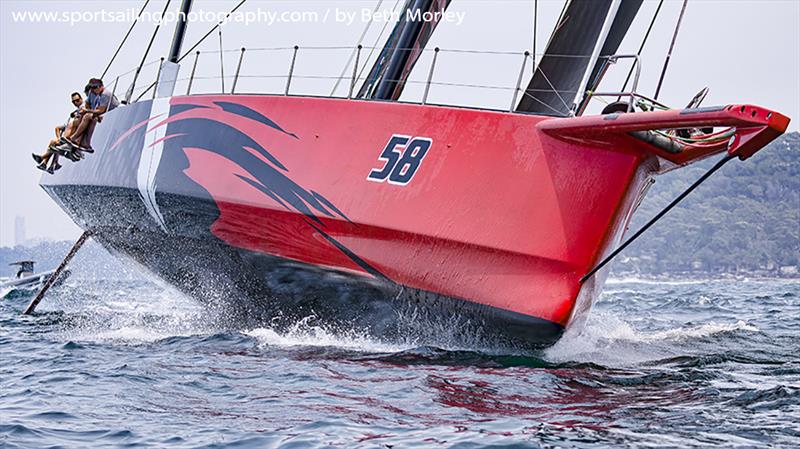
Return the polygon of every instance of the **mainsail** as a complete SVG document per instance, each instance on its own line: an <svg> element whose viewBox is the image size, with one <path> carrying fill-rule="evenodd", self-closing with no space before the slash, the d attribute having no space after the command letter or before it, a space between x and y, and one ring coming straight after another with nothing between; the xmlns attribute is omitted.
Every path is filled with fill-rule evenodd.
<svg viewBox="0 0 800 449"><path fill-rule="evenodd" d="M642 4L642 0L571 0L559 20L536 70L516 110L522 112L550 115L569 116L576 101L580 102L583 96L578 93L594 85L605 61L604 56L609 56L615 53ZM599 49L600 59L593 57L598 54ZM591 64L592 70L586 74Z"/></svg>
<svg viewBox="0 0 800 449"><path fill-rule="evenodd" d="M432 13L443 13L449 4L451 0L406 0L406 4L402 10L402 14L367 77L357 96L359 98L390 100L395 100L399 99L409 75L436 27L441 14L436 15ZM434 20L424 20L423 17L434 17Z"/></svg>

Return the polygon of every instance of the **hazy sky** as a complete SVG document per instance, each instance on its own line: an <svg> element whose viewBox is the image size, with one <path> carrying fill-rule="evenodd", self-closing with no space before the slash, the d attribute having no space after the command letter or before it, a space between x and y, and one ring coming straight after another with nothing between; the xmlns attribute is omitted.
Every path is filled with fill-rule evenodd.
<svg viewBox="0 0 800 449"><path fill-rule="evenodd" d="M13 245L15 215L27 218L27 237L76 238L80 231L37 184L41 173L35 169L30 152L40 152L51 137L54 126L64 121L70 109L68 93L82 89L89 77L99 76L131 23L118 21L120 16L138 11L144 1L4 1L0 1L0 87L3 101L0 105L0 246ZM704 85L711 88L705 104L756 103L782 112L794 119L789 130L797 130L800 119L800 0L690 0L660 100L680 108ZM224 26L223 48L235 51L225 53L224 66L228 91L241 46L247 48L237 92L282 92L284 80L274 77L286 74L290 53L286 51L255 51L259 48L301 46L295 74L338 76L350 56L350 50L314 50L301 47L355 45L368 23L362 14L374 10L379 1L248 1L240 11L260 14L260 21L247 24L233 23ZM448 10L461 15L462 23L442 23L428 47L521 52L532 47L533 0L504 1L454 0ZM513 87L522 60L520 55L481 55L442 52L438 59L435 81ZM682 2L666 0L643 54L643 73L638 91L652 95ZM429 101L505 108L510 104L511 92L507 90L432 86ZM155 23L139 23L104 80L109 87L117 75L133 68L140 62ZM539 0L538 52L542 51L564 1ZM646 0L619 52L635 52L658 2ZM292 83L293 93L329 94L335 81L299 79ZM147 60L166 55L175 24L163 24ZM206 12L206 19L232 8L239 0L211 1L196 0L194 10ZM211 77L219 75L219 54L202 54L197 76ZM214 25L212 21L190 23L184 51ZM628 68L614 66L603 83L607 90L619 86ZM62 22L21 20L25 12L57 12ZM384 22L374 19L362 44L370 47L379 38ZM196 92L220 91L219 79L199 79L192 88ZM425 80L429 62L427 55L420 60L411 80ZM402 99L418 100L423 86L411 82ZM137 86L146 86L155 78L154 65L144 70ZM212 52L219 50L219 38L215 33L199 49ZM151 0L147 12L162 12L166 0ZM119 97L132 81L130 73L120 80ZM380 11L391 11L398 0L383 0ZM180 77L186 77L191 67L191 57L184 62ZM181 1L173 0L169 9L176 12ZM182 93L186 87L179 83L177 90ZM346 94L344 85L337 93Z"/></svg>

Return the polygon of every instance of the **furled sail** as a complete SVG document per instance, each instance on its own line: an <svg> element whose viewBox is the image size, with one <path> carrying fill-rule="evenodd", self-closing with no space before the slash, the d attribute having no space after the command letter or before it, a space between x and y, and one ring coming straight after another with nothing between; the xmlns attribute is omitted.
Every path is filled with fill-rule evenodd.
<svg viewBox="0 0 800 449"><path fill-rule="evenodd" d="M595 61L592 56L597 45L602 44L599 55L604 56L613 55L617 50L641 5L643 0L571 0L559 20L536 70L517 107L517 111L548 115L569 116L579 90L584 90L587 71L592 64L592 69L588 77L588 85L593 86L605 60L601 58ZM603 26L610 22L610 28Z"/></svg>
<svg viewBox="0 0 800 449"><path fill-rule="evenodd" d="M358 94L358 98L363 98L387 100L397 100L400 96L410 73L438 23L439 19L449 4L451 0L407 0L399 19L366 79Z"/></svg>

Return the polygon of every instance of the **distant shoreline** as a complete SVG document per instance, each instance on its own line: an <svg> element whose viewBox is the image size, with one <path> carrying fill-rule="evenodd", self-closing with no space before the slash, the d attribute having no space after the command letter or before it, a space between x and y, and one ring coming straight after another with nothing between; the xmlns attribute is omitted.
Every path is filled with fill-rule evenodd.
<svg viewBox="0 0 800 449"><path fill-rule="evenodd" d="M673 281L677 279L693 281L702 280L721 280L725 279L736 280L752 279L775 280L800 280L800 272L790 273L778 273L772 270L744 269L737 271L723 271L719 272L699 270L693 271L655 272L626 270L625 267L614 266L607 279L619 280L624 279L639 279L652 282L661 281ZM74 242L68 240L39 242L29 246L0 247L0 277L12 275L15 270L7 264L20 259L32 259L38 262L36 266L37 271L55 268ZM105 251L101 245L95 243L89 245L93 250L86 256L97 261L102 262L104 258L116 259Z"/></svg>
<svg viewBox="0 0 800 449"><path fill-rule="evenodd" d="M609 274L608 279L617 281L631 279L639 279L647 281L667 281L679 279L682 280L701 281L706 280L742 280L752 279L765 280L800 280L800 273L788 274L749 272L727 273L701 272L684 272L662 273L657 274L636 272L613 272Z"/></svg>

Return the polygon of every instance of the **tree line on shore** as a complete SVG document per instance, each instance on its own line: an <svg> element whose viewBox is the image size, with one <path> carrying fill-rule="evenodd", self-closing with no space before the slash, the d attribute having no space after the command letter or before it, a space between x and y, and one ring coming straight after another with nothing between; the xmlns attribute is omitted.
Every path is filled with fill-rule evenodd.
<svg viewBox="0 0 800 449"><path fill-rule="evenodd" d="M614 272L634 272L646 274L691 273L757 273L793 276L800 270L800 133L794 132L781 137L746 161L731 161L711 177L628 248L614 267ZM661 210L714 164L717 157L659 176L634 216L629 235Z"/></svg>

